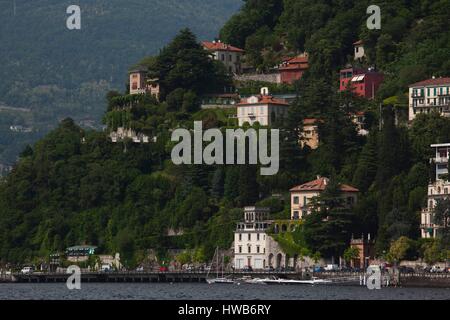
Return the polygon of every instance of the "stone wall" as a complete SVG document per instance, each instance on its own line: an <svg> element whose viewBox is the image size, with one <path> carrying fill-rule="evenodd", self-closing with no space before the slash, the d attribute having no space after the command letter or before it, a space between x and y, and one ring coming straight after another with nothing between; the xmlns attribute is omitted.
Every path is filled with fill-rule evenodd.
<svg viewBox="0 0 450 320"><path fill-rule="evenodd" d="M250 81L256 81L274 83L281 83L281 75L278 73L272 73L270 74L249 74L237 75L233 78L237 81L243 81L241 82Z"/></svg>

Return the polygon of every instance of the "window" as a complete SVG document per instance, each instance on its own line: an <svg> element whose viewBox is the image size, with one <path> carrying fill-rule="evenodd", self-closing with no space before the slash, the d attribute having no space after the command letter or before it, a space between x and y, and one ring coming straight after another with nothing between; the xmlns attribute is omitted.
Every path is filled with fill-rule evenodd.
<svg viewBox="0 0 450 320"><path fill-rule="evenodd" d="M305 196L303 201L303 205L306 206L307 204L307 197Z"/></svg>
<svg viewBox="0 0 450 320"><path fill-rule="evenodd" d="M132 85L132 90L137 90L138 88L138 86L136 82L133 82Z"/></svg>
<svg viewBox="0 0 450 320"><path fill-rule="evenodd" d="M242 246L239 246L239 253L242 253Z"/></svg>
<svg viewBox="0 0 450 320"><path fill-rule="evenodd" d="M248 249L248 253L251 253L251 246L249 244Z"/></svg>
<svg viewBox="0 0 450 320"><path fill-rule="evenodd" d="M242 241L242 234L239 234L239 241Z"/></svg>
<svg viewBox="0 0 450 320"><path fill-rule="evenodd" d="M251 234L248 234L248 241L251 241Z"/></svg>
<svg viewBox="0 0 450 320"><path fill-rule="evenodd" d="M258 232L257 237L257 241L261 240L260 239L260 234Z"/></svg>
<svg viewBox="0 0 450 320"><path fill-rule="evenodd" d="M257 246L257 253L260 253L260 246Z"/></svg>
<svg viewBox="0 0 450 320"><path fill-rule="evenodd" d="M297 196L296 195L293 199L293 203L298 205L299 203L299 197Z"/></svg>
<svg viewBox="0 0 450 320"><path fill-rule="evenodd" d="M294 220L298 220L299 218L299 211L294 211L293 218Z"/></svg>
<svg viewBox="0 0 450 320"><path fill-rule="evenodd" d="M223 54L221 54L221 60L224 61L225 61L225 55Z"/></svg>

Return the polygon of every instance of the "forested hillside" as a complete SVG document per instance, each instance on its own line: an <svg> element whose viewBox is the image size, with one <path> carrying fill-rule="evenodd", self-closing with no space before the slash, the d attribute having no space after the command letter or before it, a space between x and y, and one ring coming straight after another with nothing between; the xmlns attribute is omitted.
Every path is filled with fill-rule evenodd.
<svg viewBox="0 0 450 320"><path fill-rule="evenodd" d="M210 61L191 32L184 30L156 56L146 58L150 72L159 75L165 91L161 102L149 96L134 98L119 92L108 93L108 107L104 120L112 130L121 120L132 124L135 129L157 138L155 143L139 145L127 141L113 145L105 133L82 130L69 119L34 146L25 150L17 167L0 186L0 258L4 261L25 261L81 243L97 244L102 252L121 252L127 265L135 266L142 260L147 249L155 247L162 256L168 248L195 249L203 259L212 255L216 246L226 249L230 247L235 223L240 219L242 206L257 204L270 207L273 219L288 219L290 202L288 190L319 175L331 177L331 186L322 199L322 210L308 217L294 233L279 242L288 250L311 256L341 256L348 247L351 235L370 234L376 238L377 254L388 257L392 242L404 236L412 238L407 258L425 257L430 262L438 261L449 248L448 238L426 241L419 240L420 210L425 204L428 183L434 175L429 165L431 143L450 142L450 119L435 114L421 115L410 125L396 122L396 117L406 106L408 84L430 77L450 75L449 21L450 1L380 1L383 20L381 32L365 29L368 1L352 0L327 1L247 0L242 10L227 23L221 32L223 40L247 49L248 61L263 70L285 55L307 50L310 56L310 68L296 87L301 96L290 108L288 118L281 125L283 129L280 141L280 173L271 177L261 177L257 166L174 166L170 160L170 129L181 127L192 128L194 120L203 120L206 128L234 126L221 111L199 110L199 96L215 85L219 86L229 80L218 65ZM353 60L353 43L360 38L367 42L368 58L367 65L374 65L388 76L375 101L367 101L348 93L338 93L338 70ZM310 117L320 118L320 147L315 150L299 147L298 138L304 119ZM360 190L359 202L353 210L344 210L336 204L336 188L343 183L353 185ZM349 114L357 111L365 112L370 133L367 137L359 136ZM121 104L132 101L132 108L124 108ZM196 72L179 72L185 68Z"/></svg>
<svg viewBox="0 0 450 320"><path fill-rule="evenodd" d="M212 39L231 14L237 11L241 4L241 0L208 0L135 0L131 1L113 0L84 0L76 1L46 0L1 0L0 5L0 37L1 41L0 52L0 107L4 104L10 106L32 109L31 115L18 111L13 114L13 120L0 109L0 131L5 140L0 139L0 163L13 163L18 155L16 145L23 146L54 127L64 118L69 116L86 125L99 127L105 107L104 97L109 89L123 89L127 81L127 69L145 55L154 54L183 27L189 27L202 39ZM66 8L74 3L81 7L82 30L69 31L66 27ZM9 125L23 124L33 129L35 134L16 135L9 132Z"/></svg>

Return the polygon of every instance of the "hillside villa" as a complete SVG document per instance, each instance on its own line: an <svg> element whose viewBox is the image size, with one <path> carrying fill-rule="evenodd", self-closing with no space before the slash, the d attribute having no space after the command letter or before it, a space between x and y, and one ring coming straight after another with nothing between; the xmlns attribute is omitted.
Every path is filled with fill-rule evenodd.
<svg viewBox="0 0 450 320"><path fill-rule="evenodd" d="M149 78L147 73L148 71L146 67L141 66L129 71L129 91L131 95L142 94L150 94L154 96L159 100L160 88L159 83L159 79Z"/></svg>
<svg viewBox="0 0 450 320"><path fill-rule="evenodd" d="M245 51L242 49L223 43L219 40L215 40L211 42L207 41L202 42L204 49L208 51L213 59L222 62L230 73L239 74L242 72L242 56L244 55Z"/></svg>
<svg viewBox="0 0 450 320"><path fill-rule="evenodd" d="M353 67L349 68L343 69L340 72L340 86L339 91L342 92L349 90L353 92L358 96L368 99L374 99L377 92L384 79L383 74L376 71L372 68L366 70L360 68Z"/></svg>
<svg viewBox="0 0 450 320"><path fill-rule="evenodd" d="M285 100L275 98L269 94L268 88L261 88L261 95L254 95L241 101L241 102L237 104L237 117L239 126L242 126L246 123L253 125L257 122L263 126L270 126L279 119L286 117L288 113L289 105Z"/></svg>
<svg viewBox="0 0 450 320"><path fill-rule="evenodd" d="M329 179L327 178L318 176L317 179L295 187L290 190L291 200L291 220L301 220L313 212L313 199L319 197L326 189L329 183ZM341 195L344 205L350 207L357 203L359 190L349 185L341 184L340 187Z"/></svg>
<svg viewBox="0 0 450 320"><path fill-rule="evenodd" d="M414 120L417 114L424 113L428 114L434 111L443 116L450 116L450 78L437 78L433 77L433 78L415 83L409 86L409 121Z"/></svg>

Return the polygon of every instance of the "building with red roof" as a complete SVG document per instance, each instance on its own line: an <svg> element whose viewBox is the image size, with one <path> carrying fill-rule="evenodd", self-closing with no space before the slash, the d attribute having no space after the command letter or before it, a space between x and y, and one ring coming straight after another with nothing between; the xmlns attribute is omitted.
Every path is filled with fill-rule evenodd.
<svg viewBox="0 0 450 320"><path fill-rule="evenodd" d="M432 78L409 85L409 119L410 121L414 120L417 114L422 113L438 112L443 116L450 116L450 78Z"/></svg>
<svg viewBox="0 0 450 320"><path fill-rule="evenodd" d="M290 191L291 197L291 219L296 220L303 219L313 211L313 199L319 197L326 189L329 184L329 179L327 178L318 176L317 179L292 188ZM343 205L347 207L351 207L357 202L359 190L352 186L344 184L342 184L338 187L340 188Z"/></svg>
<svg viewBox="0 0 450 320"><path fill-rule="evenodd" d="M350 90L359 96L363 97L367 99L374 99L377 92L384 79L384 75L372 69L364 70L365 69L351 67L351 68L342 69L340 72L340 92Z"/></svg>
<svg viewBox="0 0 450 320"><path fill-rule="evenodd" d="M245 51L242 49L223 43L219 40L217 41L213 41L211 42L207 41L201 42L205 50L209 51L213 59L222 62L230 73L240 74L242 71L242 56L244 55Z"/></svg>
<svg viewBox="0 0 450 320"><path fill-rule="evenodd" d="M278 68L280 75L280 82L287 84L292 84L302 78L305 71L309 68L308 60L308 56L306 53L292 58L288 58L283 61L282 65Z"/></svg>
<svg viewBox="0 0 450 320"><path fill-rule="evenodd" d="M237 114L239 126L242 126L246 123L252 125L257 122L263 126L271 126L279 119L286 117L288 112L289 104L283 99L278 99L270 95L267 88L261 88L261 95L255 95L245 99L241 100L241 102L237 104Z"/></svg>

